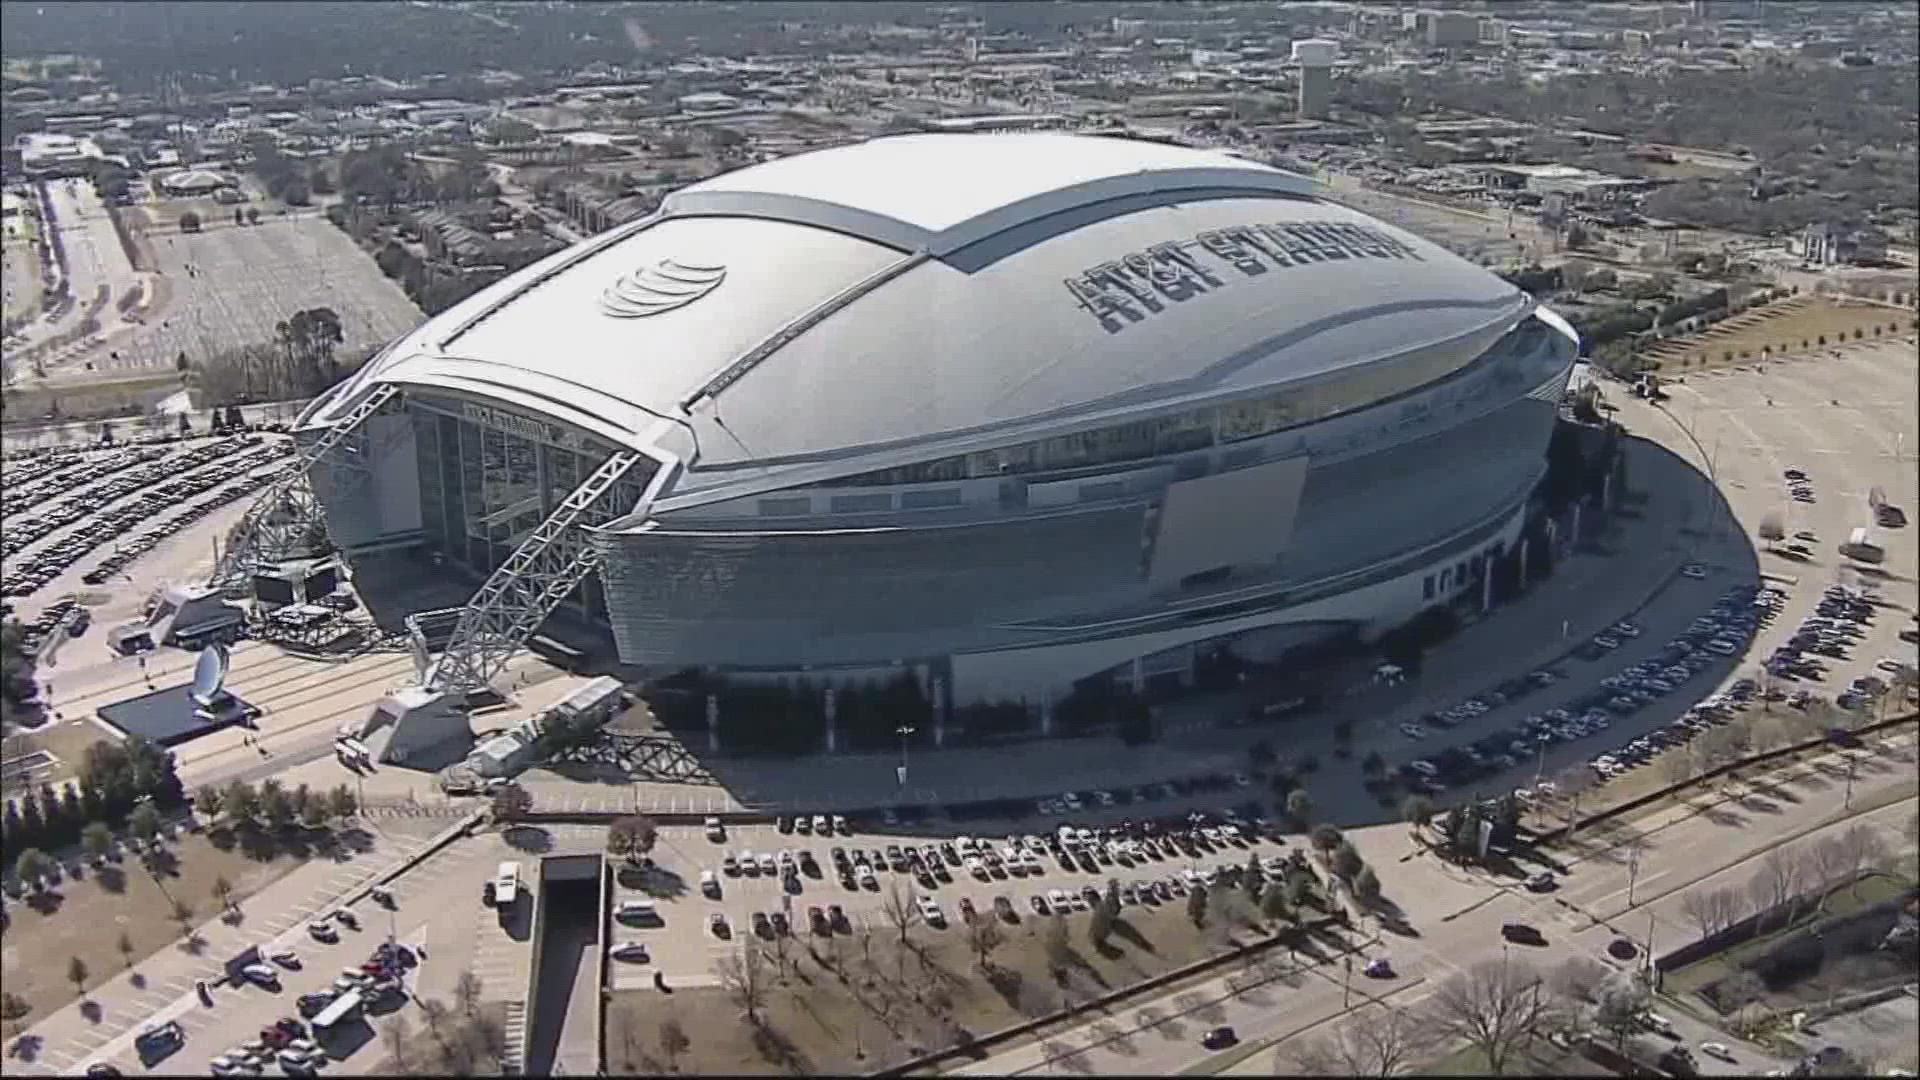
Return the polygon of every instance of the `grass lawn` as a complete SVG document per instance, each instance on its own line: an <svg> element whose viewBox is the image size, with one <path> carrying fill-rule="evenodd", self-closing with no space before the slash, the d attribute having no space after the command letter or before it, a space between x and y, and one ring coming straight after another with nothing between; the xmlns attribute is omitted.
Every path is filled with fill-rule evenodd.
<svg viewBox="0 0 1920 1080"><path fill-rule="evenodd" d="M1088 940L1089 914L1068 915L1069 946L1064 977L1051 973L1042 934L1050 918L1024 914L1019 925L1000 924L1006 942L992 953L993 974L983 976L968 945L967 929L958 923L946 930L912 929L905 948L891 926L824 939L797 935L788 946L785 978L769 955L768 991L758 1030L746 1021L736 997L721 987L684 989L665 996L650 990L614 994L608 1004L606 1044L610 1072L663 1072L669 1064L689 1073L847 1073L872 1071L959 1041L962 1031L977 1038L1024 1020L1057 1011L1066 1003L1096 997L1206 957L1228 946L1222 932L1193 927L1182 902L1162 906L1128 908L1104 951ZM670 1016L681 1026L689 1043L673 1062L663 1047L662 1024ZM1244 939L1255 935L1241 923L1233 931Z"/></svg>
<svg viewBox="0 0 1920 1080"><path fill-rule="evenodd" d="M41 904L9 900L0 969L7 990L28 1000L36 1017L43 1017L78 998L74 985L66 979L71 957L79 957L90 971L89 988L168 947L191 949L172 913L176 899L193 908L192 923L203 924L221 908L212 886L222 876L230 883L236 904L307 861L310 848L213 841L205 835L182 834L168 845L158 882L133 855L95 870L87 867L80 878L65 877ZM124 956L118 947L122 934L132 943L132 953Z"/></svg>
<svg viewBox="0 0 1920 1080"><path fill-rule="evenodd" d="M1706 366L1761 361L1763 347L1770 347L1773 354L1799 354L1836 347L1841 341L1874 340L1876 326L1887 336L1889 324L1895 337L1912 328L1912 314L1880 305L1815 299L1786 307L1770 317L1756 319L1721 334L1704 334L1671 342L1668 350L1658 357L1660 370L1671 372ZM1733 353L1733 361L1725 359L1729 350ZM1827 344L1818 343L1825 336Z"/></svg>
<svg viewBox="0 0 1920 1080"><path fill-rule="evenodd" d="M57 787L66 781L79 779L88 748L95 743L108 740L101 729L88 719L71 719L55 722L48 713L48 722L36 728L18 730L5 738L5 756L10 759L39 751L49 752L58 759L57 764L34 772L30 782L35 785L50 783Z"/></svg>

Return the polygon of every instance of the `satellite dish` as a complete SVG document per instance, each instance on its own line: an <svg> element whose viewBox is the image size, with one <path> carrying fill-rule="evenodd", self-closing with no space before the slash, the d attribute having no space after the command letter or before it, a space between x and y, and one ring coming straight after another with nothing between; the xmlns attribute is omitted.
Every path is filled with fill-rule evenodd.
<svg viewBox="0 0 1920 1080"><path fill-rule="evenodd" d="M220 644L214 644L202 650L196 663L190 694L193 700L201 706L211 705L221 694L223 685L229 667L229 656L227 648Z"/></svg>

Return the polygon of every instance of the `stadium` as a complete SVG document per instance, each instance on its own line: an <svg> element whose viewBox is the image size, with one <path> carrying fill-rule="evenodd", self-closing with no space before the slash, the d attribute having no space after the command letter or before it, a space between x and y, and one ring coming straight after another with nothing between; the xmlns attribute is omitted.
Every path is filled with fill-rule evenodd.
<svg viewBox="0 0 1920 1080"><path fill-rule="evenodd" d="M362 410L368 482L348 487L314 474L330 537L347 555L416 548L479 582L597 475L606 496L581 518L597 568L560 605L610 631L621 660L651 673L701 671L859 680L911 671L945 703L1057 700L1085 679L1178 680L1214 649L1256 660L1337 636L1367 639L1482 585L1494 561L1518 544L1578 344L1567 323L1503 280L1417 236L1321 198L1312 180L1224 154L1128 139L1035 133L892 136L755 165L676 191L654 216L588 240L495 284L422 325L309 407L300 424L308 439Z"/></svg>

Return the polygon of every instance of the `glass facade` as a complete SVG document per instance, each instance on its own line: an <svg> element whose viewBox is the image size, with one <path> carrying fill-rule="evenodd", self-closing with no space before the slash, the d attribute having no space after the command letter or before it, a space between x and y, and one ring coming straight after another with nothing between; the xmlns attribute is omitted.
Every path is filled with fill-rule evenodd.
<svg viewBox="0 0 1920 1080"><path fill-rule="evenodd" d="M594 444L550 422L526 423L492 409L465 409L461 404L414 397L408 403L416 433L424 544L428 549L482 577L498 567L558 505L610 455L613 448ZM582 612L604 620L604 598L597 577L591 574L568 601ZM645 475L621 481L613 491L613 505L624 511L637 503L644 492ZM619 515L603 511L586 517L588 524L603 523ZM534 437L541 427L548 429L550 438Z"/></svg>
<svg viewBox="0 0 1920 1080"><path fill-rule="evenodd" d="M1155 418L1008 447L886 469L834 482L838 486L878 486L949 481L1138 461L1252 439L1363 408L1433 383L1480 359L1440 354L1372 365L1303 386L1292 386L1255 399L1205 407L1174 416ZM1534 317L1526 319L1482 356L1527 354L1554 332Z"/></svg>

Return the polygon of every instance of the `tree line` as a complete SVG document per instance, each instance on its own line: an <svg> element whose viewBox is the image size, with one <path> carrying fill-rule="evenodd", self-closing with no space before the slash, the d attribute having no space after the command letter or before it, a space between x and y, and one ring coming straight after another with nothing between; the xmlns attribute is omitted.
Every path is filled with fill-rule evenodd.
<svg viewBox="0 0 1920 1080"><path fill-rule="evenodd" d="M88 824L98 822L111 829L125 826L134 812L143 806L151 808L145 814L176 809L186 801L172 754L151 741L135 735L124 742L97 741L87 749L79 780L61 785L43 784L37 789L29 788L7 801L0 825L0 852L9 863L26 850L59 850L79 843Z"/></svg>
<svg viewBox="0 0 1920 1080"><path fill-rule="evenodd" d="M37 712L39 687L36 677L37 658L25 649L25 629L17 618L7 618L0 626L0 719L10 725L21 723Z"/></svg>

